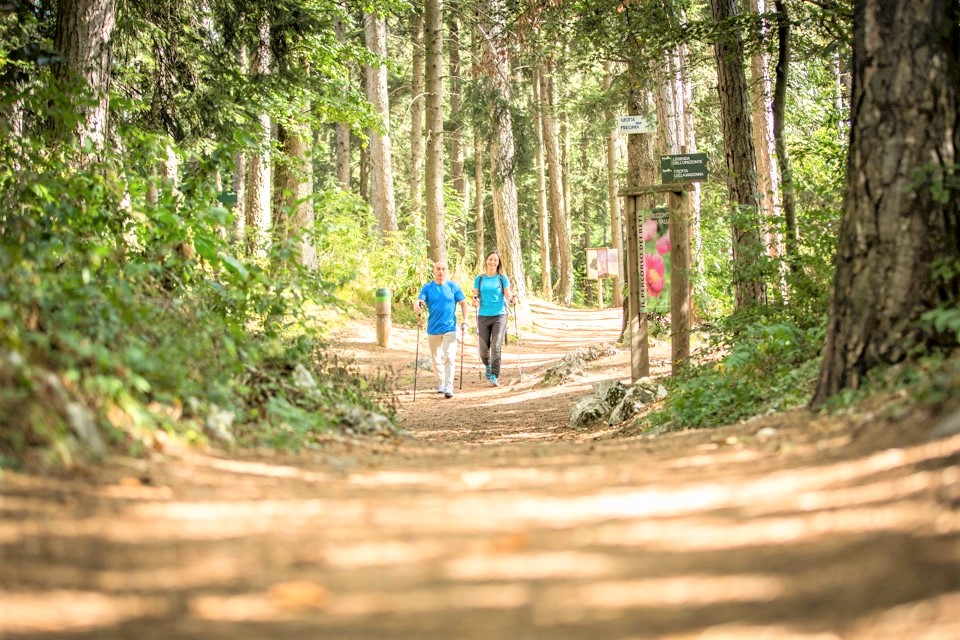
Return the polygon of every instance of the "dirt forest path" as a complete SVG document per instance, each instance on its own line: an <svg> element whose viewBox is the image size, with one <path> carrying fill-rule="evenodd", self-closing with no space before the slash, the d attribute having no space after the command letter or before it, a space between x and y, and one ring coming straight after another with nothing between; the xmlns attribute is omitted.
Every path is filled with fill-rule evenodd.
<svg viewBox="0 0 960 640"><path fill-rule="evenodd" d="M507 345L503 387L492 389L481 380L475 350L468 338L463 385L449 401L433 392L434 382L424 373L412 398L416 330L394 327L390 350L375 347L373 324L354 324L338 335L338 348L369 372L388 372L399 381L398 407L410 439L366 441L333 439L323 448L294 456L262 453L238 458L224 453L169 450L146 459L111 458L104 466L55 477L5 471L0 478L0 639L415 640L721 640L957 640L960 631L960 413L918 414L889 403L868 414L815 417L800 411L712 430L645 436L611 426L573 432L567 425L568 408L598 379L629 379L628 353L594 360L583 377L556 388L537 387L544 370L576 347L615 340L619 329L618 311L572 311L538 304L520 342ZM655 375L668 371L669 346L658 345L651 354Z"/></svg>

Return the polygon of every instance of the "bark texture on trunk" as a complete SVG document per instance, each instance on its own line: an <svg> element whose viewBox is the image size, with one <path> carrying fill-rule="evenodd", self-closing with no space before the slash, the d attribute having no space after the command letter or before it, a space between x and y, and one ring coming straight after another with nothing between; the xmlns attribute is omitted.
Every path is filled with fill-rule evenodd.
<svg viewBox="0 0 960 640"><path fill-rule="evenodd" d="M915 349L943 342L956 343L956 335L939 334L918 321L925 312L942 306L956 309L960 300L960 279L955 268L960 257L960 169L960 17L956 0L858 0L854 25L852 124L844 212L836 258L836 272L821 373L812 405L817 406L842 389L859 387L870 370L878 365L903 361Z"/></svg>
<svg viewBox="0 0 960 640"><path fill-rule="evenodd" d="M232 184L237 199L232 211L233 215L233 220L230 232L231 242L235 244L241 242L245 236L245 207L246 191L247 161L246 154L242 151L237 151L234 155L234 172Z"/></svg>
<svg viewBox="0 0 960 640"><path fill-rule="evenodd" d="M537 174L537 195L540 241L541 273L541 295L544 300L551 300L553 284L551 262L551 238L550 211L547 205L547 193L543 130L541 117L537 116L534 123L536 138L535 163ZM540 95L540 77L542 70L539 65L534 65L532 71L531 113L539 115L541 102Z"/></svg>
<svg viewBox="0 0 960 640"><path fill-rule="evenodd" d="M72 132L61 131L61 133L72 133L82 140L89 137L96 150L102 150L106 138L108 119L108 105L112 58L112 36L116 21L116 9L115 0L61 0L58 4L54 46L64 60L55 66L56 76L63 81L79 79L85 81L94 99L91 104L74 104L80 117Z"/></svg>
<svg viewBox="0 0 960 640"><path fill-rule="evenodd" d="M393 184L393 177L391 151L389 102L387 80L387 71L384 64L367 65L367 96L381 120L383 131L371 130L370 136L371 188L371 205L377 218L381 235L385 236L397 230ZM366 14L364 18L366 43L369 49L385 59L387 55L386 34L386 22L384 18L375 14Z"/></svg>
<svg viewBox="0 0 960 640"><path fill-rule="evenodd" d="M526 301L526 286L519 234L518 194L515 177L516 163L511 110L510 61L507 43L506 6L504 0L490 0L488 7L488 36L484 50L490 80L497 97L490 103L490 114L492 131L490 146L490 169L493 194L493 207L498 249L506 271L510 277L512 292L520 297L521 301Z"/></svg>
<svg viewBox="0 0 960 640"><path fill-rule="evenodd" d="M791 53L791 33L788 11L784 0L774 0L778 16L778 55L775 72L775 81L772 108L774 141L780 177L784 224L784 251L788 258L795 255L797 250L798 232L791 160L786 142L785 125L785 108Z"/></svg>
<svg viewBox="0 0 960 640"><path fill-rule="evenodd" d="M484 210L484 192L483 185L484 181L483 168L485 154L483 148L483 142L479 133L475 129L474 134L474 201L473 205L474 215L474 249L475 269L479 272L483 270L484 252L485 215Z"/></svg>
<svg viewBox="0 0 960 640"><path fill-rule="evenodd" d="M351 166L351 151L350 138L351 134L349 125L345 123L337 123L335 136L336 177L343 190L350 190ZM341 16L335 16L334 21L334 29L338 42L345 44L347 40L346 24Z"/></svg>
<svg viewBox="0 0 960 640"><path fill-rule="evenodd" d="M271 224L271 163L272 121L269 114L261 113L258 117L260 127L259 136L259 147L252 152L247 165L247 182L245 212L246 247L248 254L265 254L269 244L269 235ZM259 38L252 71L254 75L262 78L270 73L272 62L272 52L270 46L270 23L265 15L259 21Z"/></svg>
<svg viewBox="0 0 960 640"><path fill-rule="evenodd" d="M735 306L739 309L766 302L765 286L760 264L763 248L759 223L757 182L748 88L744 68L744 51L742 39L733 22L739 14L736 0L710 0L714 20L726 26L714 46L718 72L718 83L727 173L727 184L732 214L731 232Z"/></svg>
<svg viewBox="0 0 960 640"><path fill-rule="evenodd" d="M478 272L482 271L484 267L484 223L485 219L484 208L484 176L483 169L485 153L485 142L478 127L473 126L474 173L474 206L473 204L475 233L474 240L474 249L475 267ZM471 75L474 82L479 82L483 75L480 62L482 57L483 45L481 39L480 30L475 19L471 28Z"/></svg>
<svg viewBox="0 0 960 640"><path fill-rule="evenodd" d="M233 221L229 232L231 243L238 246L242 246L246 231L246 203L247 151L239 150L234 153L234 170L232 182L232 187L236 197L236 203L232 209ZM246 75L249 71L249 56L246 46L241 46L237 53L237 64L242 74Z"/></svg>
<svg viewBox="0 0 960 640"><path fill-rule="evenodd" d="M558 297L561 303L568 306L572 303L573 285L573 265L569 227L563 182L563 174L560 136L558 129L555 110L556 87L553 78L552 65L548 62L541 69L540 82L543 136L549 182L549 202L551 214L551 230L557 246L556 265L559 276L559 286Z"/></svg>
<svg viewBox="0 0 960 640"><path fill-rule="evenodd" d="M443 51L442 20L443 4L441 0L427 0L424 12L426 119L425 195L428 253L431 261L447 260L447 248L445 224L443 151L444 145L443 116L444 97L443 92Z"/></svg>
<svg viewBox="0 0 960 640"><path fill-rule="evenodd" d="M423 221L422 200L424 158L424 119L425 63L423 17L422 9L414 8L411 27L413 37L412 48L411 80L410 135L410 175L409 179L411 224L419 228Z"/></svg>
<svg viewBox="0 0 960 640"><path fill-rule="evenodd" d="M760 52L751 56L751 93L753 132L757 176L767 253L772 257L782 256L782 236L777 225L779 202L778 186L775 177L777 172L775 158L772 152L773 133L769 68L768 54ZM764 0L750 0L751 13L761 14L765 11Z"/></svg>
<svg viewBox="0 0 960 640"><path fill-rule="evenodd" d="M464 146L462 129L460 123L462 77L461 79L460 36L460 20L456 13L450 12L447 18L447 24L449 37L447 45L449 76L449 100L451 123L447 134L450 144L450 177L454 192L457 194L460 212L469 211L467 184L464 173ZM461 259L466 258L467 246L467 218L458 212L458 216L463 222L456 230L461 236L459 255Z"/></svg>
<svg viewBox="0 0 960 640"><path fill-rule="evenodd" d="M285 212L283 216L284 224L283 234L286 239L292 234L300 235L297 247L297 261L308 270L316 270L318 263L317 253L308 232L313 228L315 217L312 196L314 188L312 162L309 156L309 143L311 132L307 125L301 123L288 127L280 127L278 134L286 159L286 164L277 167L276 185L281 196L281 210ZM309 114L309 108L305 108L304 115Z"/></svg>

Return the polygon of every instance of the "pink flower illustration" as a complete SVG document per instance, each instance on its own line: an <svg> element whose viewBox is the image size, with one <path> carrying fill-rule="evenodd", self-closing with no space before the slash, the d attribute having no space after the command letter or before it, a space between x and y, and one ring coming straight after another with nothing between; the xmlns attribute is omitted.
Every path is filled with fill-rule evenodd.
<svg viewBox="0 0 960 640"><path fill-rule="evenodd" d="M667 254L671 249L671 244L669 231L666 233L656 241L656 250L660 256Z"/></svg>
<svg viewBox="0 0 960 640"><path fill-rule="evenodd" d="M650 218L642 222L642 240L645 241L655 239L658 229L658 223L656 219Z"/></svg>
<svg viewBox="0 0 960 640"><path fill-rule="evenodd" d="M665 282L665 264L661 255L657 253L649 253L644 255L646 276L645 278L647 295L651 297L658 297L663 289Z"/></svg>

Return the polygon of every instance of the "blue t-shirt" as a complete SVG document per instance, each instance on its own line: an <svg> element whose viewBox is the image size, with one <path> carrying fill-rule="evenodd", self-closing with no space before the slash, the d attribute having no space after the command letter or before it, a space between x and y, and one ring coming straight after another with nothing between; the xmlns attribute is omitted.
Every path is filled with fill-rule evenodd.
<svg viewBox="0 0 960 640"><path fill-rule="evenodd" d="M504 300L504 290L510 287L509 279L505 275L499 274L492 276L481 274L475 277L473 288L479 291L480 303L477 315L484 316L495 316L504 315L506 311Z"/></svg>
<svg viewBox="0 0 960 640"><path fill-rule="evenodd" d="M450 332L456 331L456 305L466 298L460 286L451 281L447 281L443 284L438 284L433 280L424 285L417 298L426 303L428 310L428 316L427 333L431 335L438 335Z"/></svg>

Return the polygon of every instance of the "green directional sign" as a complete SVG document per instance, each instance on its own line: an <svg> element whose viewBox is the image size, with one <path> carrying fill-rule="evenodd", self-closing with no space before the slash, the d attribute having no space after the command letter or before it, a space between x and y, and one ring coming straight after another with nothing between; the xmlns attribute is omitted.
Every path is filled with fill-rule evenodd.
<svg viewBox="0 0 960 640"><path fill-rule="evenodd" d="M706 179L708 175L707 168L707 155L703 153L691 153L693 154L664 155L660 157L662 182L666 183L673 182L694 182Z"/></svg>

